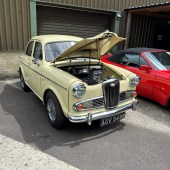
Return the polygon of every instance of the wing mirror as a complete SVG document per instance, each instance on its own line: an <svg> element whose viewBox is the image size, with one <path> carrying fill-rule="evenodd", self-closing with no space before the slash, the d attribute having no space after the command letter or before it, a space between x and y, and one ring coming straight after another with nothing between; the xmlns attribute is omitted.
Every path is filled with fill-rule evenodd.
<svg viewBox="0 0 170 170"><path fill-rule="evenodd" d="M148 72L151 68L149 66L145 65L141 65L139 68L140 70Z"/></svg>

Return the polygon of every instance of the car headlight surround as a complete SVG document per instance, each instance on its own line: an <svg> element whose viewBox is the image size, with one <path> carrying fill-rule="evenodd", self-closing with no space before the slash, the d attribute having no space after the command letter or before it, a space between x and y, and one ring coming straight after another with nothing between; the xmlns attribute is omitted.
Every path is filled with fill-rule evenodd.
<svg viewBox="0 0 170 170"><path fill-rule="evenodd" d="M73 89L73 96L79 98L80 98L85 94L86 90L86 88L84 84L78 84L74 86Z"/></svg>
<svg viewBox="0 0 170 170"><path fill-rule="evenodd" d="M136 75L134 76L130 79L130 84L132 87L136 87L138 84L140 80L140 79L141 78Z"/></svg>

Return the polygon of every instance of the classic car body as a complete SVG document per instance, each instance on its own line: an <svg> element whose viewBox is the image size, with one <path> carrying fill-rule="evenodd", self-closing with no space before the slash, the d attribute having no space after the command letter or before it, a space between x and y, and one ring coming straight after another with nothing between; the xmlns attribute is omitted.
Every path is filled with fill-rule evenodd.
<svg viewBox="0 0 170 170"><path fill-rule="evenodd" d="M95 37L84 39L78 37L59 35L48 35L33 37L29 42L25 54L20 59L20 72L21 86L26 92L30 88L44 103L46 105L50 123L57 128L63 127L65 123L66 119L76 123L86 122L91 126L92 121L100 119L109 118L104 124L108 124L124 117L124 113L127 109L131 109L135 110L137 102L135 98L136 95L135 88L139 80L136 75L119 67L100 62L100 58L116 44L124 39L111 32L105 32ZM113 117L117 115L117 118Z"/></svg>
<svg viewBox="0 0 170 170"><path fill-rule="evenodd" d="M136 89L138 95L142 96L155 101L159 103L164 106L170 106L170 52L169 52L165 50L158 49L144 48L132 48L120 51L119 51L112 55L105 55L102 59L103 62L115 65L128 70L138 75L141 79Z"/></svg>

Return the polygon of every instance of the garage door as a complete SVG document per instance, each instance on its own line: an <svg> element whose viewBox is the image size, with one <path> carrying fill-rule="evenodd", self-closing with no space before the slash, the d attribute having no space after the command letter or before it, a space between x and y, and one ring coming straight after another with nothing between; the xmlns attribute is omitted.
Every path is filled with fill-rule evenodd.
<svg viewBox="0 0 170 170"><path fill-rule="evenodd" d="M109 29L109 25L111 17L111 15L107 14L96 13L84 11L72 10L68 9L64 9L53 7L42 6L38 5L37 8L37 33L38 35L49 34L54 34L73 35L83 37L88 37L93 36L106 30Z"/></svg>

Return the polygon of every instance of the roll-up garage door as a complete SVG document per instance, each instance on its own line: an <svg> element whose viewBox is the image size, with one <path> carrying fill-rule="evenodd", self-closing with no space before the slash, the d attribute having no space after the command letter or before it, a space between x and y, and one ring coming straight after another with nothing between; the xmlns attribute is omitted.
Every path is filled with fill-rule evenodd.
<svg viewBox="0 0 170 170"><path fill-rule="evenodd" d="M72 35L82 37L87 37L94 36L108 29L109 29L111 16L110 14L93 13L93 12L74 10L57 8L55 7L50 7L37 5L37 34L40 35L49 34L53 34Z"/></svg>

